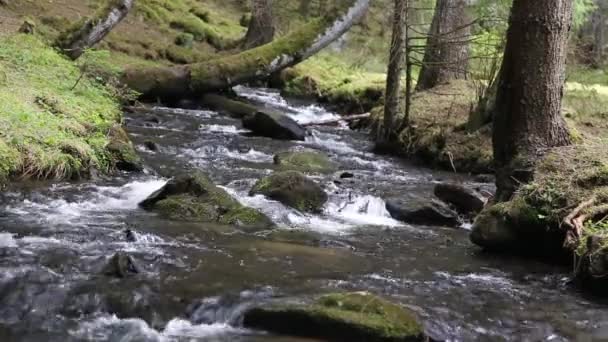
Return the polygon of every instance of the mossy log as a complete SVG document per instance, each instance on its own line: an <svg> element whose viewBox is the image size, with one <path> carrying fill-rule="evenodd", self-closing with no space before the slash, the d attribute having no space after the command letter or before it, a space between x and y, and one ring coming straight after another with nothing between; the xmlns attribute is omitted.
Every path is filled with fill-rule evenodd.
<svg viewBox="0 0 608 342"><path fill-rule="evenodd" d="M99 42L107 36L115 26L116 26L128 15L134 4L135 0L108 0L108 3L92 16L76 23L69 29L60 35L54 45L67 56L73 60L78 59L86 50Z"/></svg>
<svg viewBox="0 0 608 342"><path fill-rule="evenodd" d="M295 65L312 56L340 37L362 18L369 8L370 0L355 0L345 12L328 15L322 18L318 18L289 34L268 44L230 56L214 59L210 61L182 66L133 69L126 70L123 76L123 83L142 94L142 98L172 101L187 97L197 97L205 93L224 89L240 84L269 77L272 74Z"/></svg>

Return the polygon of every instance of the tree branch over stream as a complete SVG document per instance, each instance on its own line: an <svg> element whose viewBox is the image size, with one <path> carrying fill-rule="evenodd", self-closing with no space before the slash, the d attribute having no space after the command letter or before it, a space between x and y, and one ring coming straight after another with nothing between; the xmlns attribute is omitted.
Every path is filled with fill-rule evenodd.
<svg viewBox="0 0 608 342"><path fill-rule="evenodd" d="M143 98L149 99L176 100L187 97L197 97L205 93L229 88L235 85L266 78L272 74L293 66L314 55L339 38L365 15L370 5L371 0L355 0L344 13L334 13L312 21L291 33L268 44L233 55L199 63L181 66L144 68L126 70L123 76L123 82L131 88L141 93Z"/></svg>

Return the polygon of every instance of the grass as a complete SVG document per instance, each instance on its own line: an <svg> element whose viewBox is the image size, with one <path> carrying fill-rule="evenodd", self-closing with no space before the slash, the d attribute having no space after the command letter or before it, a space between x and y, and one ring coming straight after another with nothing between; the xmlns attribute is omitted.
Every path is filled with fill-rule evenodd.
<svg viewBox="0 0 608 342"><path fill-rule="evenodd" d="M363 112L368 111L380 102L384 90L386 77L385 73L370 72L356 66L343 62L343 58L326 51L283 73L284 89L286 93L295 96L315 97L326 103L337 105L350 112Z"/></svg>
<svg viewBox="0 0 608 342"><path fill-rule="evenodd" d="M6 181L9 177L66 179L82 176L94 168L106 173L112 168L112 161L106 149L108 142L107 134L112 125L120 120L121 114L117 99L106 87L86 77L76 84L81 73L78 67L47 46L44 42L31 35L16 35L1 39L0 46L0 147L0 177Z"/></svg>

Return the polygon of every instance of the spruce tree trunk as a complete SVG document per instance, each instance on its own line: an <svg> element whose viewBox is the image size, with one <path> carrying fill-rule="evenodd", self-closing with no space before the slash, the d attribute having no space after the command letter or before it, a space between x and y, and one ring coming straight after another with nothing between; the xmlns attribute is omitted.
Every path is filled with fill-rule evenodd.
<svg viewBox="0 0 608 342"><path fill-rule="evenodd" d="M469 51L470 23L466 12L467 0L437 0L436 5L423 60L417 86L418 91L429 89L453 79L464 79L467 75Z"/></svg>
<svg viewBox="0 0 608 342"><path fill-rule="evenodd" d="M408 0L394 0L394 12L392 28L392 38L389 57L386 86L385 104L384 111L384 128L383 137L384 141L388 142L395 129L395 119L399 113L400 85L400 80L404 64L404 56L406 41L406 25L405 20Z"/></svg>
<svg viewBox="0 0 608 342"><path fill-rule="evenodd" d="M604 15L604 9L598 3L598 7L592 16L593 33L594 47L594 66L598 68L602 66L604 58L604 54L605 38L604 36L606 28L606 19Z"/></svg>
<svg viewBox="0 0 608 342"><path fill-rule="evenodd" d="M275 32L275 28L272 7L272 0L252 0L252 15L244 42L244 48L249 49L257 47L271 42L274 38Z"/></svg>
<svg viewBox="0 0 608 342"><path fill-rule="evenodd" d="M107 4L94 15L75 25L67 31L62 33L55 42L55 46L67 56L73 60L77 59L84 53L86 49L90 48L105 38L111 31L116 26L126 17L132 8L135 0L108 0Z"/></svg>
<svg viewBox="0 0 608 342"><path fill-rule="evenodd" d="M204 93L227 89L235 85L268 78L272 74L297 64L312 56L340 37L365 15L369 7L371 0L355 0L344 13L337 13L313 20L299 29L268 44L233 55L219 58L210 61L183 66L134 69L127 70L123 75L122 80L124 84L137 91L146 99L158 99L170 102L184 98L200 96Z"/></svg>
<svg viewBox="0 0 608 342"><path fill-rule="evenodd" d="M300 0L299 9L299 13L305 18L307 18L310 14L310 1L312 0Z"/></svg>
<svg viewBox="0 0 608 342"><path fill-rule="evenodd" d="M494 115L493 142L497 181L497 201L508 201L518 186L531 180L533 167L538 159L550 148L571 144L569 133L561 112L568 39L572 20L572 0L514 0L510 20L504 57L497 90Z"/></svg>

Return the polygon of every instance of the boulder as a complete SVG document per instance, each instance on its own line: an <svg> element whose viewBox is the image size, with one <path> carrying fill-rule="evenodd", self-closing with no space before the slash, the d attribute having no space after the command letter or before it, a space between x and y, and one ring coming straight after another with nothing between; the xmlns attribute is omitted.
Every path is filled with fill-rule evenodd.
<svg viewBox="0 0 608 342"><path fill-rule="evenodd" d="M459 212L463 214L469 214L471 213L476 214L483 210L487 200L478 192L465 186L457 184L441 183L435 186L434 193L440 200L451 205Z"/></svg>
<svg viewBox="0 0 608 342"><path fill-rule="evenodd" d="M328 157L328 156L322 153L313 151L296 151L294 152L283 152L274 156L274 161L275 165L278 165L280 170L292 170L301 172L320 173L331 173L336 171L337 167Z"/></svg>
<svg viewBox="0 0 608 342"><path fill-rule="evenodd" d="M517 233L512 227L506 215L503 216L501 207L494 207L484 211L479 215L477 217L473 225L470 237L471 241L475 244L490 250L510 250L515 248L518 244L519 238Z"/></svg>
<svg viewBox="0 0 608 342"><path fill-rule="evenodd" d="M108 136L110 141L106 148L110 154L115 167L119 170L130 172L139 172L144 169L142 160L136 151L125 130L121 126L120 124L115 124L109 129Z"/></svg>
<svg viewBox="0 0 608 342"><path fill-rule="evenodd" d="M200 172L179 176L169 181L165 186L154 193L139 204L143 209L157 211L168 218L176 220L200 222L213 222L244 227L255 227L266 228L274 226L271 220L265 215L255 209L243 206L237 200L233 198L224 190L218 187L204 174Z"/></svg>
<svg viewBox="0 0 608 342"><path fill-rule="evenodd" d="M111 258L104 268L102 273L105 275L118 278L124 278L140 273L139 269L138 267L130 256L122 252L118 252Z"/></svg>
<svg viewBox="0 0 608 342"><path fill-rule="evenodd" d="M322 211L322 207L327 202L328 197L324 190L315 182L297 171L282 171L273 173L273 174L258 181L250 191L250 196L260 194L301 211L314 213Z"/></svg>
<svg viewBox="0 0 608 342"><path fill-rule="evenodd" d="M242 121L243 123L243 127L252 131L255 135L267 137L275 139L286 140L295 140L304 141L307 133L306 129L288 116L280 113L272 112L263 112L259 111L254 114L246 116Z"/></svg>
<svg viewBox="0 0 608 342"><path fill-rule="evenodd" d="M249 310L245 313L243 323L245 327L264 330L272 333L331 341L427 341L422 326L414 313L407 309L370 294L360 292L358 293L330 294L322 297L310 305L290 305L257 307Z"/></svg>
<svg viewBox="0 0 608 342"><path fill-rule="evenodd" d="M386 202L386 209L394 219L410 224L433 225L456 227L460 225L459 215L444 203L433 199L429 200L415 201L406 201L398 199L391 199Z"/></svg>

